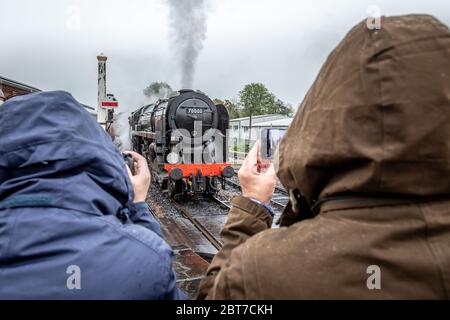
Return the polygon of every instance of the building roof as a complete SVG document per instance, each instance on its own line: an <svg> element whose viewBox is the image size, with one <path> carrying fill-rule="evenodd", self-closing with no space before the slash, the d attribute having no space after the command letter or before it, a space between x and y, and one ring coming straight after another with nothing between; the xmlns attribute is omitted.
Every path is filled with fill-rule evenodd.
<svg viewBox="0 0 450 320"><path fill-rule="evenodd" d="M252 116L252 125L256 125L254 124L259 123L270 121L287 118L287 116L286 115L276 114L268 114L264 115ZM232 119L230 120L230 124L235 124L239 123L239 125L245 127L245 126L249 126L250 121L250 117L243 117L245 118Z"/></svg>
<svg viewBox="0 0 450 320"><path fill-rule="evenodd" d="M80 103L84 108L95 111L97 110L93 107L88 106L88 105L83 104Z"/></svg>
<svg viewBox="0 0 450 320"><path fill-rule="evenodd" d="M230 121L235 122L243 121L248 120L251 118L249 117L244 117L240 118L230 119ZM275 116L272 114L265 114L267 115L262 115L252 116L252 119L258 119L266 117Z"/></svg>
<svg viewBox="0 0 450 320"><path fill-rule="evenodd" d="M41 92L42 90L19 82L5 77L0 76L0 84L3 84L15 87L19 89L20 89L31 92ZM92 113L96 113L96 112L95 108L88 106L84 104L80 104L85 108L87 109ZM0 88L0 92L2 93L1 90Z"/></svg>
<svg viewBox="0 0 450 320"><path fill-rule="evenodd" d="M20 89L32 92L40 92L41 90L37 88L21 83L14 80L13 80L0 76L0 84L4 84L16 87Z"/></svg>
<svg viewBox="0 0 450 320"><path fill-rule="evenodd" d="M283 118L285 119L280 119L271 121L263 122L254 124L253 127L289 127L289 126L293 120L293 118Z"/></svg>

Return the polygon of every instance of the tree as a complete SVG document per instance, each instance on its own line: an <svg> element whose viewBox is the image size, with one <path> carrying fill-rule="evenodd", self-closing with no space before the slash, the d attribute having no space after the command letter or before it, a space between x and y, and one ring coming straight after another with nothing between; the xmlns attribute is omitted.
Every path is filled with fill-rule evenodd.
<svg viewBox="0 0 450 320"><path fill-rule="evenodd" d="M291 105L285 103L268 90L262 83L252 83L245 86L243 90L239 94L238 112L239 112L241 117L248 117L250 113L254 116L268 114L278 114L285 115L289 117L293 116L294 111Z"/></svg>
<svg viewBox="0 0 450 320"><path fill-rule="evenodd" d="M166 99L172 96L177 93L171 88L171 86L170 85L164 82L153 82L147 87L143 90L144 95L152 99Z"/></svg>
<svg viewBox="0 0 450 320"><path fill-rule="evenodd" d="M273 113L289 116L287 117L292 117L294 113L294 111L291 105L285 103L279 99L276 99L275 104L275 112Z"/></svg>
<svg viewBox="0 0 450 320"><path fill-rule="evenodd" d="M259 83L252 83L245 86L243 90L239 94L239 105L242 110L240 115L243 117L253 116L266 114L270 114L275 112L275 104L276 98L263 84Z"/></svg>
<svg viewBox="0 0 450 320"><path fill-rule="evenodd" d="M225 100L224 104L227 109L229 113L230 119L235 119L240 117L240 111L241 111L237 103L233 101L229 100Z"/></svg>
<svg viewBox="0 0 450 320"><path fill-rule="evenodd" d="M228 111L230 118L231 119L235 119L240 117L240 111L238 106L236 102L231 100L223 100L216 98L217 99L213 99L213 101L216 105L221 104L225 106Z"/></svg>
<svg viewBox="0 0 450 320"><path fill-rule="evenodd" d="M220 99L216 98L211 101L215 102L213 103L217 105L222 104L223 106L224 102L224 101Z"/></svg>

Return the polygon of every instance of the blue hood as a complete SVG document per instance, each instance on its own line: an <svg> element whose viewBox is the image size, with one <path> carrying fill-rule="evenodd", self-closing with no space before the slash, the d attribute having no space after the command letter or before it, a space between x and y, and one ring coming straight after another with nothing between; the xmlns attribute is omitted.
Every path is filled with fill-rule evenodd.
<svg viewBox="0 0 450 320"><path fill-rule="evenodd" d="M145 204L133 204L132 187L122 155L112 142L110 138L89 113L66 92L46 92L26 95L9 100L0 107L0 299L158 299L183 298L182 293L176 288L176 279L172 267L173 252L163 238L160 226ZM75 266L80 270L80 287L75 289L70 287L71 268Z"/></svg>
<svg viewBox="0 0 450 320"><path fill-rule="evenodd" d="M128 210L133 199L132 188L122 156L107 134L87 111L67 92L57 91L30 94L10 99L0 107L0 208L27 207L33 206L71 209L94 215L115 215L121 218Z"/></svg>

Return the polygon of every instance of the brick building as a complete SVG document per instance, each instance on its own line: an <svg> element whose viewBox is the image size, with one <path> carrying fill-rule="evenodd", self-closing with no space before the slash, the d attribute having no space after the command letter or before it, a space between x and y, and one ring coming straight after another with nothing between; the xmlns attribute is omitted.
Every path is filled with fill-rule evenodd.
<svg viewBox="0 0 450 320"><path fill-rule="evenodd" d="M40 92L42 90L4 77L0 76L0 101L11 98L15 96L36 92ZM95 118L97 117L97 111L93 108L86 105L82 104L85 109Z"/></svg>
<svg viewBox="0 0 450 320"><path fill-rule="evenodd" d="M7 99L18 95L29 94L27 93L37 92L41 91L41 90L10 79L6 78L0 76L0 96L2 95Z"/></svg>

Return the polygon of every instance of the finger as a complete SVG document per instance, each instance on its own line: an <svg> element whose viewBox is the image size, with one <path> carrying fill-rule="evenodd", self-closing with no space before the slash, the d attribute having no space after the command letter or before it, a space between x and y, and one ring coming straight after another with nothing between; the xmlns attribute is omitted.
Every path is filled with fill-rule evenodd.
<svg viewBox="0 0 450 320"><path fill-rule="evenodd" d="M131 155L133 159L137 162L138 159L143 158L143 156L136 152L132 151L125 151L122 153L129 155Z"/></svg>
<svg viewBox="0 0 450 320"><path fill-rule="evenodd" d="M136 174L139 175L144 171L142 170L148 170L148 165L146 160L143 156L138 153L131 151L129 151L123 152L132 156L134 161L135 161Z"/></svg>
<svg viewBox="0 0 450 320"><path fill-rule="evenodd" d="M259 140L258 140L248 154L243 163L243 166L254 168L257 165L258 161L258 155L260 148L260 144Z"/></svg>
<svg viewBox="0 0 450 320"><path fill-rule="evenodd" d="M134 164L134 171L136 176L139 176L141 173L142 172L141 167L139 163L135 161Z"/></svg>

